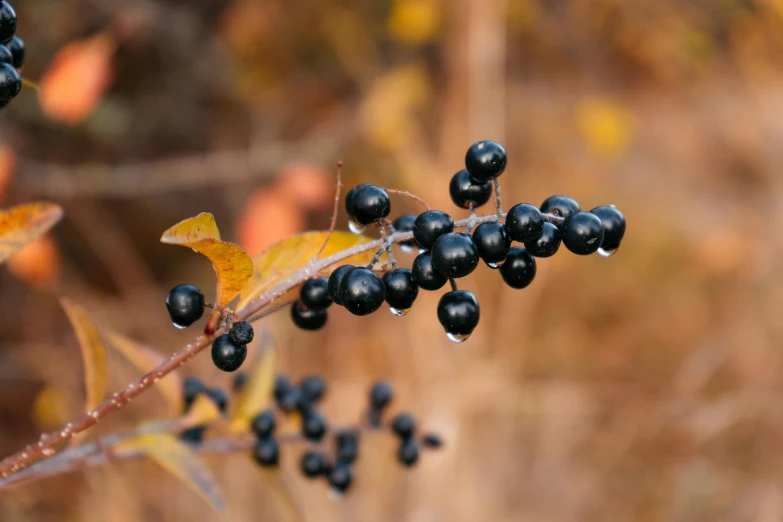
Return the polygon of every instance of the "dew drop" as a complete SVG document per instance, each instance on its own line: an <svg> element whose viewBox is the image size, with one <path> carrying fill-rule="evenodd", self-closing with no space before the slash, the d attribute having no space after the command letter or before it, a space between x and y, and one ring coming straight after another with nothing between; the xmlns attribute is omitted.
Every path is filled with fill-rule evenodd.
<svg viewBox="0 0 783 522"><path fill-rule="evenodd" d="M390 312L395 316L400 317L404 316L409 312L410 308L406 309L399 309L394 307L390 307Z"/></svg>
<svg viewBox="0 0 783 522"><path fill-rule="evenodd" d="M494 269L498 269L502 266L505 261L504 259L503 261L495 262L487 262L486 264L489 268Z"/></svg>
<svg viewBox="0 0 783 522"><path fill-rule="evenodd" d="M366 228L366 227L355 222L351 221L349 221L348 226L349 230L353 233L359 235L363 234Z"/></svg>
<svg viewBox="0 0 783 522"><path fill-rule="evenodd" d="M176 328L182 330L188 328L186 327L188 326L179 324L175 322L174 321L173 326Z"/></svg>
<svg viewBox="0 0 783 522"><path fill-rule="evenodd" d="M457 343L461 343L467 341L470 336L470 334L465 335L461 334L447 333L447 338L451 341Z"/></svg>
<svg viewBox="0 0 783 522"><path fill-rule="evenodd" d="M617 252L618 248L612 249L608 249L598 248L597 253L602 257L603 257L607 258L612 256Z"/></svg>
<svg viewBox="0 0 783 522"><path fill-rule="evenodd" d="M404 245L404 244L400 246L402 252L406 254L412 254L416 251L416 247L411 245Z"/></svg>
<svg viewBox="0 0 783 522"><path fill-rule="evenodd" d="M50 456L55 454L54 450L50 448L46 448L42 450L42 453L46 456Z"/></svg>
<svg viewBox="0 0 783 522"><path fill-rule="evenodd" d="M418 253L421 254L427 253L427 250L423 248L419 248L419 249Z"/></svg>

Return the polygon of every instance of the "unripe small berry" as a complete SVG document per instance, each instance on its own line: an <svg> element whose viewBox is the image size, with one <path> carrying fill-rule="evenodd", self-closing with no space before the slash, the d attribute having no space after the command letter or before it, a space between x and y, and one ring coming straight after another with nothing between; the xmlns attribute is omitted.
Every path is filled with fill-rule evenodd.
<svg viewBox="0 0 783 522"><path fill-rule="evenodd" d="M489 140L484 140L473 144L468 150L466 154L465 161L466 168L472 178L479 182L485 182L493 179L502 174L506 168L507 158L505 149L499 143Z"/></svg>
<svg viewBox="0 0 783 522"><path fill-rule="evenodd" d="M228 335L224 334L219 336L213 341L211 353L213 362L217 368L225 372L233 372L240 368L246 357L247 353L247 349L245 345L235 345Z"/></svg>
<svg viewBox="0 0 783 522"><path fill-rule="evenodd" d="M254 331L252 325L245 321L239 321L234 323L233 324L231 329L229 332L229 336L232 342L236 345L246 345L253 341L254 335Z"/></svg>

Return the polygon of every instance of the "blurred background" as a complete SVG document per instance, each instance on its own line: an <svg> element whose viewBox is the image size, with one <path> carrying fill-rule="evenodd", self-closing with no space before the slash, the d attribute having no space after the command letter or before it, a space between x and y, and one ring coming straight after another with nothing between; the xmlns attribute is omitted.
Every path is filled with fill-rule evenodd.
<svg viewBox="0 0 783 522"><path fill-rule="evenodd" d="M28 53L23 75L41 84L40 98L28 88L0 115L0 194L3 206L44 198L63 205L66 218L50 235L21 251L0 273L0 455L9 454L79 412L84 400L79 346L56 297L64 295L88 307L102 323L171 354L195 334L172 329L162 301L173 284L193 282L213 297L214 276L205 258L157 242L164 229L203 210L214 214L225 238L239 242L252 256L288 234L329 227L336 159L343 159L346 185L368 182L415 192L436 208L464 217L449 200L447 185L472 141L491 138L506 145L510 165L501 180L506 208L519 201L538 204L551 194L571 195L586 208L615 203L626 215L629 232L613 258L571 256L566 250L540 262L537 279L527 290L514 291L484 267L460 283L479 297L483 319L468 343L449 343L434 315L440 292L422 294L409 315L399 319L384 309L365 319L334 309L326 327L316 334L295 330L285 311L263 321L276 337L282 371L294 377L321 371L332 383L325 410L334 425L357 421L373 379L391 378L398 393L392 409L413 411L424 428L442 433L447 446L406 471L396 464L391 437L365 439L353 489L342 501L329 500L323 483L306 481L297 473L299 447L285 447L280 474L266 478L241 455L207 459L225 493L232 521L293 520L272 485L282 478L305 520L344 521L660 521L777 521L783 519L781 340L780 228L783 224L783 2L779 0L199 0L39 0L15 3ZM198 497L153 463L134 461L40 481L0 493L2 521L152 521L217 519ZM90 438L166 414L159 396L149 392L93 430ZM182 369L220 386L229 383L203 354ZM115 357L110 388L118 389L139 373ZM393 199L393 214L420 210L413 201Z"/></svg>

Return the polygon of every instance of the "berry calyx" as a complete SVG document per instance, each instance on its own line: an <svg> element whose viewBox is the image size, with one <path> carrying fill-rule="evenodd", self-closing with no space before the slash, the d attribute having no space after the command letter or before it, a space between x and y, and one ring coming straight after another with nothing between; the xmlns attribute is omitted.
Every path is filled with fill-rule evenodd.
<svg viewBox="0 0 783 522"><path fill-rule="evenodd" d="M261 438L265 438L269 437L274 433L276 426L276 419L273 410L264 410L254 417L251 422L251 428L256 437Z"/></svg>
<svg viewBox="0 0 783 522"><path fill-rule="evenodd" d="M497 268L499 264L503 262L510 247L511 242L506 233L504 225L499 222L486 222L479 225L474 231L472 237L473 241L478 249L478 253L482 260L492 268Z"/></svg>
<svg viewBox="0 0 783 522"><path fill-rule="evenodd" d="M5 42L11 39L15 34L17 26L17 16L14 10L10 4L4 0L0 1L0 42Z"/></svg>
<svg viewBox="0 0 783 522"><path fill-rule="evenodd" d="M317 402L325 395L327 387L325 379L319 375L311 375L304 378L300 383L299 387L309 402Z"/></svg>
<svg viewBox="0 0 783 522"><path fill-rule="evenodd" d="M541 204L540 211L543 213L550 213L565 218L580 211L581 210L579 204L573 199L569 197L560 195L556 195L548 198Z"/></svg>
<svg viewBox="0 0 783 522"><path fill-rule="evenodd" d="M232 342L236 345L246 345L253 341L254 335L254 331L252 325L245 321L240 321L233 323L232 327L228 334Z"/></svg>
<svg viewBox="0 0 783 522"><path fill-rule="evenodd" d="M359 444L359 433L351 430L344 430L337 433L335 437L336 447L336 460L339 462L348 463L352 463L358 458Z"/></svg>
<svg viewBox="0 0 783 522"><path fill-rule="evenodd" d="M526 203L515 205L508 211L505 222L506 232L510 239L520 242L536 241L541 235L543 230L544 221L540 210L534 206Z"/></svg>
<svg viewBox="0 0 783 522"><path fill-rule="evenodd" d="M562 240L566 247L572 252L579 255L588 255L597 251L601 246L604 239L604 230L601 219L597 216L589 212L579 212L567 217L561 228Z"/></svg>
<svg viewBox="0 0 783 522"><path fill-rule="evenodd" d="M177 328L186 328L198 320L203 316L205 303L204 296L200 289L192 285L178 285L171 289L166 299L166 306L171 319L174 324Z"/></svg>
<svg viewBox="0 0 783 522"><path fill-rule="evenodd" d="M525 249L532 255L536 257L550 257L558 251L561 241L561 232L555 225L549 222L545 222L540 236L537 240L525 242Z"/></svg>
<svg viewBox="0 0 783 522"><path fill-rule="evenodd" d="M316 411L308 411L303 415L302 422L302 434L307 440L314 441L319 441L323 438L327 431L327 425L326 418L320 413Z"/></svg>
<svg viewBox="0 0 783 522"><path fill-rule="evenodd" d="M385 297L385 287L381 279L369 269L365 268L356 268L346 273L340 284L339 291L340 300L345 308L353 314L361 316L370 314L378 310L384 301Z"/></svg>
<svg viewBox="0 0 783 522"><path fill-rule="evenodd" d="M253 448L252 456L257 463L264 467L276 467L279 462L279 443L273 438L265 438L257 440Z"/></svg>
<svg viewBox="0 0 783 522"><path fill-rule="evenodd" d="M0 63L0 99L5 100L9 100L17 96L21 89L22 85L22 80L20 75L13 65L6 63Z"/></svg>
<svg viewBox="0 0 783 522"><path fill-rule="evenodd" d="M395 232L412 232L417 215L413 214L405 214L397 217L392 223L392 227ZM402 246L412 248L416 246L416 243L414 239L398 243Z"/></svg>
<svg viewBox="0 0 783 522"><path fill-rule="evenodd" d="M522 289L528 286L534 279L536 272L536 265L535 258L524 248L517 246L513 246L509 251L500 269L501 276L508 286L517 289Z"/></svg>
<svg viewBox="0 0 783 522"><path fill-rule="evenodd" d="M437 271L434 266L431 254L426 252L418 255L414 260L411 271L412 278L416 285L422 289L430 291L434 291L443 287L446 283L448 278Z"/></svg>
<svg viewBox="0 0 783 522"><path fill-rule="evenodd" d="M472 204L475 209L487 203L491 197L493 189L491 181L478 181L470 176L467 170L463 169L454 174L450 182L449 189L450 196L455 205L461 208L469 208Z"/></svg>
<svg viewBox="0 0 783 522"><path fill-rule="evenodd" d="M217 368L225 372L233 372L240 368L246 357L247 353L247 349L245 345L237 345L233 343L228 335L224 334L219 336L213 341L211 353L213 362Z"/></svg>
<svg viewBox="0 0 783 522"><path fill-rule="evenodd" d="M484 140L473 144L468 150L466 154L465 161L466 168L472 178L479 182L484 182L489 181L502 174L505 169L507 160L506 151L499 143L489 140Z"/></svg>
<svg viewBox="0 0 783 522"><path fill-rule="evenodd" d="M15 68L20 69L24 65L25 51L24 41L20 38L15 36L9 41L5 45L11 53L13 58L12 64Z"/></svg>
<svg viewBox="0 0 783 522"><path fill-rule="evenodd" d="M363 225L368 225L380 219L386 218L389 214L391 209L391 205L389 197L386 191L376 185L366 184L357 188L356 192L352 195L350 203L352 209L349 213L358 224ZM348 200L346 197L346 205L349 205Z"/></svg>
<svg viewBox="0 0 783 522"><path fill-rule="evenodd" d="M458 342L464 341L472 332L479 322L480 314L480 309L479 304L474 294L468 291L460 290L445 293L438 302L437 313L439 321L451 339Z"/></svg>
<svg viewBox="0 0 783 522"><path fill-rule="evenodd" d="M353 265L342 265L334 270L330 275L328 279L328 283L327 287L329 295L333 302L339 305L342 305L339 295L339 285L346 273L356 267Z"/></svg>
<svg viewBox="0 0 783 522"><path fill-rule="evenodd" d="M411 270L404 268L398 268L384 274L382 279L385 289L385 301L394 309L403 313L411 308L418 294L418 287L413 279Z"/></svg>
<svg viewBox="0 0 783 522"><path fill-rule="evenodd" d="M415 431L416 425L415 419L410 413L400 413L393 418L391 425L392 431L399 437L404 440L412 437Z"/></svg>
<svg viewBox="0 0 783 522"><path fill-rule="evenodd" d="M388 406L393 397L393 389L390 383L386 381L377 381L372 386L369 394L370 404L373 409L381 410Z"/></svg>
<svg viewBox="0 0 783 522"><path fill-rule="evenodd" d="M431 210L418 215L414 223L413 232L415 240L422 248L431 249L435 241L442 235L453 231L454 227L454 222L451 216L441 211L435 210Z"/></svg>
<svg viewBox="0 0 783 522"><path fill-rule="evenodd" d="M604 238L600 248L607 253L615 251L620 245L625 233L626 227L626 221L622 213L616 208L612 206L601 206L593 209L589 212L595 215L601 220L604 231Z"/></svg>
<svg viewBox="0 0 783 522"><path fill-rule="evenodd" d="M340 493L343 493L349 489L352 481L352 469L349 463L338 463L330 470L328 478L330 486Z"/></svg>
<svg viewBox="0 0 783 522"><path fill-rule="evenodd" d="M443 234L438 238L432 248L432 260L434 268L441 274L449 278L461 278L473 272L478 265L479 259L479 250L470 235L463 233L452 233Z"/></svg>
<svg viewBox="0 0 783 522"><path fill-rule="evenodd" d="M315 451L307 451L302 456L300 463L300 469L305 476L309 478L315 478L325 473L328 468L328 464L326 456L323 453Z"/></svg>
<svg viewBox="0 0 783 522"><path fill-rule="evenodd" d="M306 308L314 310L324 310L331 306L333 302L328 291L328 279L324 277L319 277L306 280L300 290L300 301Z"/></svg>
<svg viewBox="0 0 783 522"><path fill-rule="evenodd" d="M326 310L312 310L304 307L301 302L297 301L291 306L291 316L293 321L296 326L304 330L313 331L317 330L323 327L327 321L328 317Z"/></svg>
<svg viewBox="0 0 783 522"><path fill-rule="evenodd" d="M407 467L411 467L418 461L419 455L419 445L417 441L411 438L401 441L401 442L397 452L397 458L400 463Z"/></svg>
<svg viewBox="0 0 783 522"><path fill-rule="evenodd" d="M185 409L187 411L193 403L197 397L197 396L206 391L207 387L202 380L196 377L188 377L184 380L183 387L183 394Z"/></svg>

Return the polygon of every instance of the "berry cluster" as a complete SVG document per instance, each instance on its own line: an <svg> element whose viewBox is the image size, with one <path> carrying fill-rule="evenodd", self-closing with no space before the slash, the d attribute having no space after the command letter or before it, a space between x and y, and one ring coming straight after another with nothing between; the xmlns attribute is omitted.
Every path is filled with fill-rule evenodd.
<svg viewBox="0 0 783 522"><path fill-rule="evenodd" d="M187 377L183 383L184 413L188 412L198 396L203 395L213 401L221 413L226 413L229 399L227 393L218 388L211 388L206 386L202 380L192 377ZM182 431L179 435L180 440L194 444L202 443L207 426L201 426L195 426Z"/></svg>
<svg viewBox="0 0 783 522"><path fill-rule="evenodd" d="M0 47L0 108L5 107L20 91L22 87L22 78L18 71L24 63L25 49L23 40L15 36L17 25L17 16L12 6L6 0L0 0Z"/></svg>

